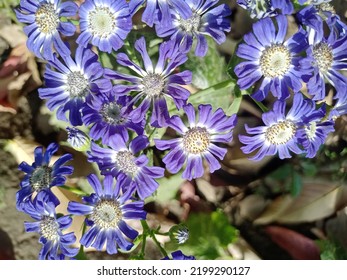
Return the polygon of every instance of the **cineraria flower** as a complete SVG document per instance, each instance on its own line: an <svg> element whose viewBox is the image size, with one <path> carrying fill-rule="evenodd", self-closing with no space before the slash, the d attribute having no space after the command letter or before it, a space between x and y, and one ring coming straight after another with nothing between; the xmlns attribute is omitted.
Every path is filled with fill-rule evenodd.
<svg viewBox="0 0 347 280"><path fill-rule="evenodd" d="M40 98L44 99L48 99L46 106L51 110L58 108L57 113L57 118L61 120L67 121L65 114L69 110L69 121L74 126L82 125L81 110L87 98L91 92L101 92L108 91L112 88L112 84L110 80L103 78L103 69L101 65L98 61L98 56L91 50L89 45L89 48L77 47L75 58L74 60L69 56L62 57L64 62L61 62L56 56L48 64L52 67L47 67L44 75L45 81L45 88L38 89ZM56 71L51 68L54 67Z"/></svg>
<svg viewBox="0 0 347 280"><path fill-rule="evenodd" d="M211 173L220 168L221 166L217 158L222 161L228 149L219 147L213 143L228 143L232 141L232 131L236 123L236 115L229 117L224 114L223 110L219 108L213 113L211 105L199 105L198 109L199 121L196 120L194 107L190 104L184 106L184 110L188 118L189 126L185 125L179 116L173 116L168 122L168 126L177 131L182 136L179 138L164 140L155 139L155 145L160 150L165 150L170 149L169 153L163 158L163 162L166 164L166 168L172 173L177 173L186 162L186 167L182 174L183 178L190 180L201 177L204 172L203 159L206 159Z"/></svg>
<svg viewBox="0 0 347 280"><path fill-rule="evenodd" d="M33 200L28 202L23 210L33 218L37 222L24 222L26 232L38 232L41 236L39 241L43 246L39 254L39 259L46 260L65 259L65 257L74 257L78 252L79 248L74 248L70 247L76 242L76 238L73 232L64 234L63 230L67 229L72 223L72 218L68 216L64 216L57 218L55 210L56 205L52 203L46 193L40 192Z"/></svg>
<svg viewBox="0 0 347 280"><path fill-rule="evenodd" d="M87 134L75 127L68 127L66 128L67 132L67 141L75 150L80 151L85 151L88 147L89 149L90 141L90 140Z"/></svg>
<svg viewBox="0 0 347 280"><path fill-rule="evenodd" d="M226 4L222 4L212 8L215 5L220 1L217 0L186 0L185 2L189 5L190 9L171 9L171 25L156 24L156 32L159 37L166 37L170 36L171 40L175 41L179 45L182 52L188 52L191 48L195 37L197 41L195 52L196 56L205 56L208 49L208 45L205 36L211 36L218 44L222 44L226 38L225 32L229 32L231 28L230 25L230 19L227 17L232 13Z"/></svg>
<svg viewBox="0 0 347 280"><path fill-rule="evenodd" d="M43 147L38 147L34 149L35 161L30 165L23 161L19 166L19 170L27 173L24 177L20 184L21 189L17 193L16 197L17 205L17 209L21 211L25 203L30 200L33 193L36 192L45 192L56 205L60 203L52 192L50 188L54 186L63 186L66 180L65 175L69 175L73 173L73 166L65 166L64 164L72 159L72 154L66 154L57 159L53 165L49 167L49 163L53 154L57 152L59 146L55 143L51 143L47 148L45 152L43 152Z"/></svg>
<svg viewBox="0 0 347 280"><path fill-rule="evenodd" d="M312 28L311 30L312 36L308 37L313 40L310 43L311 46L308 50L308 54L313 58L312 63L314 67L314 75L307 83L308 93L313 96L313 100L321 100L326 97L325 82L327 81L336 89L338 93L345 88L347 82L347 78L339 71L343 70L347 70L347 35L338 36L333 30L331 30L329 36L320 38L316 34Z"/></svg>
<svg viewBox="0 0 347 280"><path fill-rule="evenodd" d="M315 35L317 41L323 38L325 32L324 28L327 27L331 30L333 30L338 34L340 34L336 36L343 36L346 32L347 26L340 18L336 13L334 8L328 3L325 2L319 5L312 5L308 6L301 10L296 14L296 17L301 24L301 25L305 27L308 32L310 29L314 29ZM325 22L326 26L323 26Z"/></svg>
<svg viewBox="0 0 347 280"><path fill-rule="evenodd" d="M85 48L90 43L95 46L97 46L100 51L111 53L113 50L117 50L122 47L126 38L132 27L132 22L129 7L126 0L86 0L80 7L79 13L80 19L80 25L81 33L77 39L77 43Z"/></svg>
<svg viewBox="0 0 347 280"><path fill-rule="evenodd" d="M68 210L71 214L80 215L89 215L86 219L86 224L90 227L82 237L80 243L86 247L92 246L98 251L102 250L106 242L106 250L108 254L113 254L117 253L117 246L122 250L129 251L133 245L126 237L132 240L137 237L138 232L129 226L125 220L137 220L146 218L146 213L143 209L144 201L136 201L125 203L131 199L131 192L122 193L123 185L124 182L117 180L116 185L112 176L106 176L102 185L96 175L92 174L87 177L89 183L96 192L87 197L83 197L84 204L76 202L69 202L68 206Z"/></svg>
<svg viewBox="0 0 347 280"><path fill-rule="evenodd" d="M175 251L171 253L171 258L168 256L167 256L161 260L195 260L197 259L193 256L187 256L183 254L181 250L177 250L179 251Z"/></svg>
<svg viewBox="0 0 347 280"><path fill-rule="evenodd" d="M248 136L240 135L239 138L244 145L241 149L244 153L249 154L257 150L259 151L250 159L255 160L260 160L266 156L274 155L278 152L280 159L291 158L290 151L299 154L303 153L298 144L298 130L303 123L303 118L311 113L315 108L314 102L312 100L304 99L301 93L294 94L293 104L287 115L285 115L285 111L286 105L285 101L279 100L274 103L273 110L262 114L262 119L265 125L266 126L262 126L251 128L246 124L245 127L247 133L253 136Z"/></svg>
<svg viewBox="0 0 347 280"><path fill-rule="evenodd" d="M154 23L169 24L171 16L170 9L175 9L180 11L189 10L190 8L184 0L133 0L129 2L129 7L132 15L134 14L142 4L146 1L146 5L144 10L142 14L142 21L151 27L152 27Z"/></svg>
<svg viewBox="0 0 347 280"><path fill-rule="evenodd" d="M117 62L122 65L128 67L136 73L136 76L124 74L118 72L108 73L108 77L115 79L117 81L124 80L130 83L127 85L115 85L114 90L117 95L125 95L132 91L137 92L128 106L137 105L137 108L133 109L129 115L133 122L137 123L143 121L146 113L149 109L152 103L151 125L157 127L161 127L166 125L166 120L169 116L166 99L171 99L179 110L185 103L191 93L180 85L186 85L190 83L192 78L192 72L187 70L179 73L173 73L176 68L187 60L187 56L179 51L173 42L165 42L160 45L159 50L159 58L155 68L147 52L145 39L143 37L135 42L135 49L140 53L143 60L145 70L130 60L126 54L122 53L117 55Z"/></svg>
<svg viewBox="0 0 347 280"><path fill-rule="evenodd" d="M319 149L325 141L329 133L334 131L334 122L331 120L323 120L326 114L325 106L317 110L312 111L311 113L307 115L302 117L304 125L304 127L298 130L297 138L303 147L307 158L313 158L317 153Z"/></svg>
<svg viewBox="0 0 347 280"><path fill-rule="evenodd" d="M141 200L144 199L152 194L158 188L158 184L155 180L155 178L161 178L164 174L164 168L152 166L152 167L147 166L148 162L148 158L144 155L137 157L135 155L148 146L149 142L146 136L143 135L135 137L127 146L128 138L124 139L120 134L116 134L109 138L109 144L110 148L104 148L94 143L92 143L90 152L88 158L89 161L97 163L103 175L111 174L118 179L125 178L126 182L125 186L129 189L136 190Z"/></svg>
<svg viewBox="0 0 347 280"><path fill-rule="evenodd" d="M130 98L122 96L117 98L114 94L105 93L91 98L83 109L83 116L82 118L85 125L92 125L90 132L90 136L95 140L101 139L103 144L107 145L111 136L115 134L120 134L124 138L126 138L128 134L128 129L135 131L139 135L143 133L143 128L141 123L134 123L129 116L131 108L126 106Z"/></svg>
<svg viewBox="0 0 347 280"><path fill-rule="evenodd" d="M76 15L78 8L77 4L71 1L51 0L21 0L19 10L15 10L17 18L20 22L29 24L22 29L28 37L27 44L28 49L32 51L39 58L51 59L53 52L53 46L59 54L63 56L70 55L70 50L64 43L61 38L59 32L65 36L72 36L75 32L76 27L70 22L60 20L61 17L71 17Z"/></svg>
<svg viewBox="0 0 347 280"><path fill-rule="evenodd" d="M253 33L249 33L244 36L245 43L240 44L237 50L236 54L245 61L238 64L234 70L238 78L237 82L241 89L248 89L258 81L262 82L253 95L256 100L261 101L266 97L270 90L273 95L279 99L285 99L289 97L290 93L290 89L296 92L300 90L302 86L302 78L308 79L304 76L311 72L310 65L310 60L303 58L299 54L306 51L308 44L306 37L306 33L300 28L298 32L285 41L288 23L285 16L280 15L274 18L277 23L277 32L272 18L265 18L260 20L253 25ZM305 67L305 71L301 70Z"/></svg>
<svg viewBox="0 0 347 280"><path fill-rule="evenodd" d="M259 19L267 17L275 16L279 14L278 11L281 10L281 14L286 15L292 14L294 11L294 7L290 0L261 0L263 1L255 0L237 0L238 5L250 12L250 16L253 18L257 18Z"/></svg>

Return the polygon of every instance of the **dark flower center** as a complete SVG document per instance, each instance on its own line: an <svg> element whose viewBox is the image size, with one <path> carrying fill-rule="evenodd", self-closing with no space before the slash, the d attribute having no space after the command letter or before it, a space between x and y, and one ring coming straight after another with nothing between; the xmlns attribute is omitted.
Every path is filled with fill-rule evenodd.
<svg viewBox="0 0 347 280"><path fill-rule="evenodd" d="M100 111L100 113L102 116L104 121L112 125L117 125L124 124L125 122L125 118L122 116L121 111L121 106L119 105L115 102L111 102L103 105Z"/></svg>
<svg viewBox="0 0 347 280"><path fill-rule="evenodd" d="M42 33L47 34L51 34L55 32L59 24L59 18L52 3L45 3L38 8L35 14L35 21L39 28Z"/></svg>
<svg viewBox="0 0 347 280"><path fill-rule="evenodd" d="M52 168L47 166L38 166L40 167L36 167L36 168L31 175L29 180L32 187L35 191L39 191L46 188L49 188L52 180Z"/></svg>
<svg viewBox="0 0 347 280"><path fill-rule="evenodd" d="M104 229L115 228L117 227L122 218L122 212L120 206L118 202L113 200L101 200L95 206L91 215L91 220L98 226Z"/></svg>
<svg viewBox="0 0 347 280"><path fill-rule="evenodd" d="M183 147L186 152L193 154L199 154L205 152L209 146L210 142L210 134L208 133L206 128L200 127L195 127L188 130L183 137Z"/></svg>

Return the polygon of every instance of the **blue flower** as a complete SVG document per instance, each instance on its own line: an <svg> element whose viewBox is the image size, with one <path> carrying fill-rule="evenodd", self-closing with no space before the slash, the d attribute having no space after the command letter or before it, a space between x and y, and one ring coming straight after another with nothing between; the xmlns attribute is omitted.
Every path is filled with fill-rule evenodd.
<svg viewBox="0 0 347 280"><path fill-rule="evenodd" d="M247 10L252 18L259 18L257 19L268 17L275 16L279 14L280 10L282 15L292 14L294 11L294 7L290 0L267 0L263 1L253 0L237 0L238 5Z"/></svg>
<svg viewBox="0 0 347 280"><path fill-rule="evenodd" d="M100 51L110 53L114 50L117 50L122 47L126 38L132 27L132 22L129 7L126 0L86 0L80 7L79 13L80 19L80 25L81 33L77 39L77 43L85 48L90 43L95 46L97 46Z"/></svg>
<svg viewBox="0 0 347 280"><path fill-rule="evenodd" d="M149 144L148 138L143 135L135 137L128 145L128 136L125 140L120 134L116 134L109 138L109 144L110 148L104 148L92 142L91 151L88 157L89 161L97 163L103 175L111 174L118 179L123 178L127 181L126 188L136 191L140 198L144 199L152 194L158 188L158 184L155 180L155 178L161 178L164 174L164 169L160 167L151 166L147 166L148 162L148 158L143 154L137 157L136 156L140 151L145 149Z"/></svg>
<svg viewBox="0 0 347 280"><path fill-rule="evenodd" d="M314 29L317 34L316 35L318 40L324 37L324 24L326 24L329 29L333 29L336 33L341 35L345 34L345 30L347 29L347 25L340 19L339 15L337 15L334 8L330 5L329 0L324 1L316 1L311 4L313 4L306 7L299 11L296 15L296 17L300 23L308 29Z"/></svg>
<svg viewBox="0 0 347 280"><path fill-rule="evenodd" d="M249 33L244 36L244 43L240 44L236 52L237 56L245 60L237 65L234 70L238 78L237 82L241 89L247 89L260 80L260 85L253 95L256 100L261 101L266 97L270 90L273 95L279 99L287 99L290 95L290 90L296 92L300 90L302 86L302 77L311 73L310 60L300 56L300 52L305 52L308 47L306 33L301 29L291 37L285 41L288 23L285 16L280 15L274 18L277 24L277 32L272 18L265 18L260 20L253 25L253 33Z"/></svg>
<svg viewBox="0 0 347 280"><path fill-rule="evenodd" d="M20 7L16 11L16 15L19 21L28 24L24 27L24 31L28 37L27 44L28 49L32 51L39 58L51 59L53 54L53 46L60 55L65 56L71 54L69 49L62 40L59 33L65 36L72 36L75 32L75 26L69 22L60 20L61 17L71 17L76 15L78 8L77 4L71 1L51 0L21 0Z"/></svg>
<svg viewBox="0 0 347 280"><path fill-rule="evenodd" d="M168 256L162 259L163 260L195 260L197 259L193 256L187 256L183 254L181 250L178 250L171 253L171 258Z"/></svg>
<svg viewBox="0 0 347 280"><path fill-rule="evenodd" d="M73 232L63 234L63 230L67 229L72 224L72 218L68 216L62 216L57 218L55 210L56 205L50 201L49 197L47 197L46 193L40 192L34 199L33 201L30 201L25 205L24 212L30 215L34 219L37 221L33 222L24 222L26 232L38 232L41 236L39 241L43 246L39 254L39 259L43 260L48 259L48 260L63 259L66 257L73 258L78 252L79 248L70 247L76 242L76 238Z"/></svg>
<svg viewBox="0 0 347 280"><path fill-rule="evenodd" d="M327 137L329 133L335 131L334 126L334 120L324 120L326 115L326 110L324 105L320 109L314 110L309 114L302 117L303 121L303 127L298 130L297 138L303 147L304 152L307 158L311 158L315 157L320 147L324 144Z"/></svg>
<svg viewBox="0 0 347 280"><path fill-rule="evenodd" d="M169 23L171 18L171 14L170 9L174 9L182 11L191 9L184 0L163 0L165 1L159 0L132 0L129 4L130 9L132 14L138 10L138 8L146 2L145 8L142 14L142 21L151 27L152 27L154 23L159 23L164 25Z"/></svg>
<svg viewBox="0 0 347 280"><path fill-rule="evenodd" d="M18 210L22 211L23 205L27 203L31 198L34 192L45 192L50 197L51 201L58 205L59 201L51 191L50 187L64 185L66 179L65 175L69 175L73 173L73 166L65 166L65 163L73 159L71 154L66 154L57 159L53 165L54 166L48 166L53 154L57 152L59 146L55 143L51 143L47 148L45 152L43 152L43 147L37 147L34 152L35 160L31 165L23 161L19 166L19 170L27 173L24 177L20 184L21 189L17 193L16 198Z"/></svg>
<svg viewBox="0 0 347 280"><path fill-rule="evenodd" d="M296 154L300 154L303 152L299 145L298 135L298 131L304 123L304 117L311 114L315 109L315 105L312 100L304 99L301 93L294 94L293 105L286 115L285 113L286 105L285 101L278 100L274 103L272 111L266 112L261 116L265 126L250 128L246 123L245 128L247 133L253 135L251 136L240 135L239 138L244 145L241 149L244 153L249 154L257 150L257 153L250 158L253 160L260 160L266 156L274 155L278 152L280 159L289 158L291 157L290 150Z"/></svg>
<svg viewBox="0 0 347 280"><path fill-rule="evenodd" d="M346 86L347 78L341 72L341 70L347 70L347 34L342 35L336 34L334 30L330 30L329 36L325 37L316 36L317 34L312 28L311 30L309 38L311 38L310 47L308 50L308 55L312 57L312 64L314 67L314 74L307 83L308 93L313 96L313 100L323 100L326 96L325 84L327 80L337 91L337 95L341 91L343 92Z"/></svg>
<svg viewBox="0 0 347 280"><path fill-rule="evenodd" d="M220 168L221 166L218 160L222 160L227 152L226 148L219 147L213 143L228 143L232 141L232 137L233 129L236 123L236 115L229 117L224 114L223 110L219 108L213 113L211 105L198 105L199 121L196 120L194 107L190 104L184 106L184 110L188 118L189 126L187 127L179 116L173 116L168 122L168 126L173 129L181 135L181 137L168 140L163 140L155 139L155 146L160 150L165 150L170 149L169 153L162 159L170 173L177 173L186 162L186 167L182 174L183 178L190 180L201 177L204 173L203 158L207 161L211 173Z"/></svg>
<svg viewBox="0 0 347 280"><path fill-rule="evenodd" d="M143 134L143 130L142 123L134 123L129 116L131 109L127 105L130 101L128 97L122 96L118 97L113 94L105 93L91 98L83 109L83 116L82 118L85 125L92 125L89 134L95 140L101 139L103 144L108 144L110 137L116 133L122 135L123 138L126 138L128 134L128 129L135 131L139 135Z"/></svg>
<svg viewBox="0 0 347 280"><path fill-rule="evenodd" d="M189 5L190 9L171 9L171 25L156 24L156 32L159 37L166 37L170 36L171 40L175 41L179 45L182 52L187 52L191 49L194 37L197 41L195 52L196 56L205 56L208 49L208 45L205 36L211 36L218 44L222 44L226 39L225 32L229 32L231 28L230 25L230 20L228 17L232 13L226 4L222 4L214 7L219 1L213 0L186 0L185 2Z"/></svg>
<svg viewBox="0 0 347 280"><path fill-rule="evenodd" d="M137 220L146 218L146 213L143 209L144 201L132 201L127 203L131 198L131 192L122 193L124 181L118 179L115 185L113 176L106 176L102 185L96 175L92 174L87 177L89 183L96 192L87 197L82 197L85 203L69 202L68 206L68 210L71 214L80 215L88 215L86 219L86 224L90 227L82 237L80 243L86 247L93 246L96 250L101 251L106 243L106 249L108 254L113 254L117 253L117 247L125 251L129 251L133 245L127 238L132 240L137 237L138 232L129 226L125 220Z"/></svg>
<svg viewBox="0 0 347 280"><path fill-rule="evenodd" d="M137 106L129 115L133 122L137 123L143 121L146 113L152 105L151 125L157 127L161 127L166 125L166 121L169 117L166 99L172 100L178 109L185 105L190 93L187 89L183 88L182 85L186 85L190 83L192 78L192 73L188 70L178 73L173 73L177 67L183 64L187 60L187 56L179 51L173 42L165 42L160 45L159 50L159 58L155 68L147 52L145 39L143 37L135 42L135 48L141 55L144 65L145 70L130 60L126 54L122 53L117 55L117 61L119 64L129 68L136 73L136 76L117 72L111 73L108 72L108 77L115 79L116 81L123 80L130 84L124 85L117 84L114 88L115 94L119 95L123 95L135 92L133 99L128 106Z"/></svg>
<svg viewBox="0 0 347 280"><path fill-rule="evenodd" d="M92 92L97 93L111 90L112 85L110 80L103 78L104 71L101 65L98 61L98 56L91 50L89 45L89 48L78 47L74 59L69 56L65 56L61 62L56 56L49 63L50 67L47 67L44 75L45 81L45 87L38 90L40 98L47 99L46 105L51 110L57 109L57 118L61 120L67 121L66 112L69 112L69 121L74 126L82 125L82 115L81 111L88 97Z"/></svg>

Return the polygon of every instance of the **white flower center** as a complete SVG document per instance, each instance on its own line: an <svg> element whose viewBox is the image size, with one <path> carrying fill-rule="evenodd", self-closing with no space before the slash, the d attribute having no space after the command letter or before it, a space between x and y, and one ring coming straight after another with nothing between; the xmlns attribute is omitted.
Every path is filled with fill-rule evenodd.
<svg viewBox="0 0 347 280"><path fill-rule="evenodd" d="M155 97L160 96L164 89L165 83L164 79L158 74L151 73L144 77L143 78L142 82L143 88L143 92L146 96L151 97Z"/></svg>
<svg viewBox="0 0 347 280"><path fill-rule="evenodd" d="M201 17L200 16L200 15L194 12L190 18L186 19L179 18L178 22L182 30L186 32L196 32L199 30Z"/></svg>
<svg viewBox="0 0 347 280"><path fill-rule="evenodd" d="M333 14L336 14L336 10L335 10L334 6L333 6L329 3L320 3L322 4L318 5L318 11L322 13L327 12L329 12ZM324 18L327 17L323 14L320 15Z"/></svg>
<svg viewBox="0 0 347 280"><path fill-rule="evenodd" d="M40 223L40 232L42 236L48 240L53 241L57 240L59 238L58 229L59 231L59 226L55 219L52 217L47 216L43 218Z"/></svg>
<svg viewBox="0 0 347 280"><path fill-rule="evenodd" d="M49 188L51 183L52 177L52 168L47 166L38 166L33 172L30 177L29 181L31 185L31 186L35 191L39 191L46 188Z"/></svg>
<svg viewBox="0 0 347 280"><path fill-rule="evenodd" d="M331 47L326 43L322 42L317 44L313 47L313 55L318 67L320 71L324 73L328 71L330 69L333 62L333 55Z"/></svg>
<svg viewBox="0 0 347 280"><path fill-rule="evenodd" d="M116 18L113 13L109 7L96 7L94 11L89 12L88 17L88 25L89 29L94 36L103 37L101 38L106 38L112 34L113 34L114 30L116 27Z"/></svg>
<svg viewBox="0 0 347 280"><path fill-rule="evenodd" d="M270 46L263 51L259 62L262 72L265 77L273 78L277 77L282 76L287 73L290 67L291 63L291 58L289 50L285 46L278 44Z"/></svg>
<svg viewBox="0 0 347 280"><path fill-rule="evenodd" d="M83 74L77 71L76 71L69 73L67 76L67 85L68 89L67 90L72 98L77 97L81 98L82 97L86 97L90 92L88 80L83 76Z"/></svg>
<svg viewBox="0 0 347 280"><path fill-rule="evenodd" d="M307 136L310 141L311 139L311 141L315 139L316 135L317 127L317 123L315 122L311 122L310 121L309 126L305 126L305 131Z"/></svg>
<svg viewBox="0 0 347 280"><path fill-rule="evenodd" d="M96 225L103 229L116 228L121 220L122 220L122 212L120 206L118 202L113 200L102 200L98 202L94 208L90 218Z"/></svg>
<svg viewBox="0 0 347 280"><path fill-rule="evenodd" d="M278 123L273 125L267 129L265 133L265 137L267 141L274 145L286 144L287 142L293 138L296 132L296 127L294 123L288 120L284 121L282 121Z"/></svg>
<svg viewBox="0 0 347 280"><path fill-rule="evenodd" d="M120 151L118 152L117 152L114 159L115 161L115 163L119 170L133 177L137 174L138 168L138 167L135 163L135 158L133 154L131 152L127 151Z"/></svg>
<svg viewBox="0 0 347 280"><path fill-rule="evenodd" d="M183 147L186 152L193 154L199 154L204 152L208 149L210 142L210 135L205 127L195 127L188 130L183 137Z"/></svg>
<svg viewBox="0 0 347 280"><path fill-rule="evenodd" d="M38 8L35 14L35 21L40 31L45 34L51 34L55 32L59 24L59 18L52 3L45 3Z"/></svg>

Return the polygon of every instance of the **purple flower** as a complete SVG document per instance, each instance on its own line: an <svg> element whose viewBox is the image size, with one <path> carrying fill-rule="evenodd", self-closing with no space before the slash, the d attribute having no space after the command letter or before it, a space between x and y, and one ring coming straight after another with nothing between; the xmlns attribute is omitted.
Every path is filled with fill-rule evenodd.
<svg viewBox="0 0 347 280"><path fill-rule="evenodd" d="M49 63L50 67L47 67L44 75L45 81L45 87L39 89L39 94L40 98L48 100L46 104L49 109L53 110L57 108L57 118L61 120L67 121L65 114L69 111L69 121L74 126L82 125L82 115L81 110L91 92L97 93L111 90L112 85L110 80L103 78L104 71L101 65L98 61L98 56L89 48L78 47L74 59L69 56L65 56L61 62L56 56Z"/></svg>
<svg viewBox="0 0 347 280"><path fill-rule="evenodd" d="M53 165L54 166L48 166L53 154L57 152L59 146L55 143L51 143L47 148L45 152L43 152L43 147L37 147L34 152L35 160L31 165L23 161L19 166L19 170L27 173L24 177L20 184L21 189L17 193L16 198L18 210L22 211L23 205L27 203L31 198L32 194L35 192L39 193L44 192L50 197L51 201L58 205L59 201L51 191L50 187L64 185L66 179L65 175L69 175L73 173L73 166L65 166L65 163L73 159L71 154L66 154L57 159Z"/></svg>
<svg viewBox="0 0 347 280"><path fill-rule="evenodd" d="M112 94L108 93L106 94L101 94L97 96L93 96L87 103L83 110L83 122L87 125L92 125L90 132L90 136L95 140L101 139L103 144L107 145L111 136L115 134L120 134L124 138L126 138L128 134L128 129L135 131L139 135L143 133L143 128L141 123L134 123L129 116L131 109L127 105L131 99L124 96L118 97Z"/></svg>
<svg viewBox="0 0 347 280"><path fill-rule="evenodd" d="M151 125L157 127L161 127L166 125L166 121L169 117L167 105L167 99L174 102L178 110L185 104L191 92L181 86L186 85L190 83L192 78L192 73L188 70L178 73L173 73L177 67L183 64L187 60L187 56L179 51L173 42L165 42L160 45L159 50L159 58L155 68L147 52L145 39L143 37L135 42L135 49L140 53L143 60L144 69L130 60L126 54L122 53L117 55L117 62L123 66L130 68L136 75L125 74L117 72L108 73L108 77L115 79L116 81L123 80L130 84L124 85L115 85L114 90L117 95L123 95L135 92L133 99L128 106L137 106L129 115L133 122L137 123L143 121L146 113L152 105Z"/></svg>
<svg viewBox="0 0 347 280"><path fill-rule="evenodd" d="M313 96L313 100L323 100L326 96L325 83L328 82L337 90L337 95L341 91L343 92L347 82L347 78L341 72L341 70L347 70L347 34L340 35L335 33L335 31L331 28L329 35L321 37L312 28L311 30L309 38L311 38L310 47L308 50L308 55L312 57L312 64L314 67L314 74L307 83L308 93Z"/></svg>
<svg viewBox="0 0 347 280"><path fill-rule="evenodd" d="M116 134L109 138L109 144L110 148L103 148L93 142L91 146L91 152L89 153L88 160L92 162L96 162L101 170L101 174L106 175L110 174L118 179L126 180L127 184L123 184L126 188L135 190L141 199L144 199L152 194L158 188L158 184L155 180L155 178L161 178L164 174L164 169L160 167L154 167L147 166L148 162L148 158L143 154L137 157L136 156L140 151L145 149L149 144L148 138L143 135L135 137L128 145L128 136L125 140L120 134Z"/></svg>
<svg viewBox="0 0 347 280"><path fill-rule="evenodd" d="M302 77L311 73L310 60L301 57L300 53L305 52L308 47L308 43L306 37L306 33L301 29L287 40L285 42L285 38L287 31L287 20L285 16L279 15L273 19L277 24L277 31L272 18L265 18L260 20L253 25L253 32L249 33L244 36L244 43L240 44L236 52L237 56L245 60L237 65L234 70L238 78L237 82L241 89L248 89L256 83L261 80L259 88L254 92L253 97L259 101L263 100L267 95L270 90L273 95L279 99L284 99L288 98L290 94L290 89L296 92L300 90L302 86Z"/></svg>
<svg viewBox="0 0 347 280"><path fill-rule="evenodd" d="M171 253L171 258L168 256L162 259L163 260L195 260L197 259L193 256L187 256L183 254L181 250L178 250Z"/></svg>
<svg viewBox="0 0 347 280"><path fill-rule="evenodd" d="M24 222L26 232L38 232L41 236L39 241L43 246L39 254L39 259L44 260L52 260L59 259L57 260L65 259L65 257L74 257L78 252L79 248L74 248L70 247L76 242L76 238L73 232L63 234L63 230L67 229L72 224L72 218L68 216L62 216L57 218L55 210L55 204L50 201L49 197L47 197L46 193L40 192L34 199L33 201L29 201L25 206L24 211L37 221L33 222Z"/></svg>
<svg viewBox="0 0 347 280"><path fill-rule="evenodd" d="M117 50L122 47L126 38L132 27L132 22L129 7L126 0L86 0L80 7L79 13L80 19L80 25L81 33L77 39L77 43L85 48L90 43L95 46L97 46L100 51L111 53L113 50Z"/></svg>
<svg viewBox="0 0 347 280"><path fill-rule="evenodd" d="M75 150L80 151L85 151L90 145L90 140L87 134L75 127L68 127L66 128L68 137L67 136L67 141Z"/></svg>
<svg viewBox="0 0 347 280"><path fill-rule="evenodd" d="M329 133L334 131L334 121L330 120L324 120L326 113L325 106L322 107L309 113L309 114L302 117L304 125L301 129L298 129L297 137L302 146L307 158L311 158L315 157L319 149L324 143Z"/></svg>
<svg viewBox="0 0 347 280"><path fill-rule="evenodd" d="M69 22L60 20L61 17L71 17L76 15L78 8L77 4L71 1L51 0L21 0L19 9L15 11L19 21L28 24L24 28L24 33L28 36L27 45L28 49L32 51L39 58L51 59L53 55L53 46L58 53L63 56L70 55L70 50L64 43L61 38L59 33L65 36L72 36L75 32L75 26Z"/></svg>
<svg viewBox="0 0 347 280"><path fill-rule="evenodd" d="M190 9L171 9L171 24L156 24L156 32L159 37L166 37L170 36L171 40L175 41L179 45L182 52L187 52L191 49L194 37L197 41L195 52L196 56L205 56L208 49L207 41L205 37L206 35L212 37L218 44L222 44L226 38L225 32L229 32L231 28L230 25L230 20L228 17L231 13L229 7L225 4L214 6L220 1L216 0L186 0L185 2L189 5Z"/></svg>
<svg viewBox="0 0 347 280"><path fill-rule="evenodd" d="M88 215L86 219L86 224L90 227L81 238L80 243L86 247L93 246L96 250L101 251L106 243L106 249L108 254L116 254L118 246L122 250L129 251L134 244L127 239L133 240L137 237L138 232L129 226L125 220L137 220L146 218L146 213L143 209L144 201L134 201L127 203L131 198L131 192L122 193L123 186L126 182L118 179L115 185L113 176L106 176L102 185L96 175L92 174L87 177L89 183L96 192L87 197L83 197L84 203L73 202L69 202L68 206L68 210L71 214L80 215Z"/></svg>
<svg viewBox="0 0 347 280"><path fill-rule="evenodd" d="M190 8L184 0L132 0L129 4L130 10L133 15L143 3L146 2L146 6L142 14L142 21L151 27L152 27L154 23L159 23L164 25L169 23L171 18L171 14L170 10L175 9L180 11L189 10Z"/></svg>
<svg viewBox="0 0 347 280"><path fill-rule="evenodd" d="M273 110L262 114L262 119L265 125L266 126L262 126L251 128L246 124L245 127L247 133L253 135L251 136L240 135L239 140L245 145L241 148L244 153L249 154L257 150L257 153L250 158L253 160L260 160L266 156L274 155L278 152L280 159L291 158L290 151L300 155L303 151L299 146L298 131L304 123L304 117L312 113L315 109L315 105L312 100L304 99L301 93L294 94L293 105L287 114L285 114L286 102L279 100L274 103Z"/></svg>
<svg viewBox="0 0 347 280"><path fill-rule="evenodd" d="M290 0L267 0L263 1L253 0L237 0L238 5L247 10L252 18L258 18L258 19L262 18L275 16L279 14L280 10L282 15L292 14L294 11L294 7Z"/></svg>
<svg viewBox="0 0 347 280"><path fill-rule="evenodd" d="M173 116L168 122L168 126L173 129L181 135L181 137L168 140L163 140L155 139L155 145L160 150L165 150L170 149L169 153L163 158L163 162L166 164L166 168L172 173L177 173L186 162L185 170L183 172L182 177L189 180L200 177L204 174L203 159L207 161L211 173L220 168L221 166L218 160L222 160L228 149L217 146L213 143L228 143L232 141L232 131L236 123L236 115L229 117L224 114L223 110L219 108L213 113L211 105L199 105L198 110L199 119L196 121L195 110L190 103L183 108L188 118L189 126L185 125L179 116Z"/></svg>

